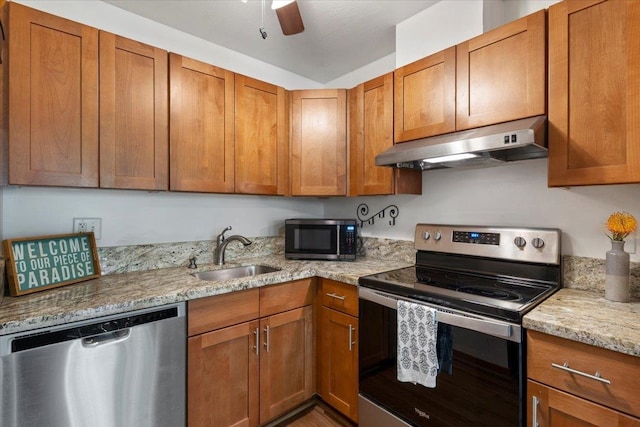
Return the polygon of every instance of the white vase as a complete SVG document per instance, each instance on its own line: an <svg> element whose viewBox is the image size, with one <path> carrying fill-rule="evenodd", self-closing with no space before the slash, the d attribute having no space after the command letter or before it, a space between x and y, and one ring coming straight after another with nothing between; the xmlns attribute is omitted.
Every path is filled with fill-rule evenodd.
<svg viewBox="0 0 640 427"><path fill-rule="evenodd" d="M612 301L621 302L628 302L630 291L630 255L624 251L624 241L618 241L612 240L612 249L606 252L605 298Z"/></svg>

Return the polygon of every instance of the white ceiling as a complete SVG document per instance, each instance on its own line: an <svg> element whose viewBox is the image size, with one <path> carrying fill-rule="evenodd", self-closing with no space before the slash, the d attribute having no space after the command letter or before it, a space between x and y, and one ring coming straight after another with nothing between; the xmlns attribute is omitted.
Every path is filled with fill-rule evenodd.
<svg viewBox="0 0 640 427"><path fill-rule="evenodd" d="M266 0L264 27L268 35L264 41L257 30L262 26L262 0L249 0L245 3L238 0L103 0L107 3L268 63L321 83L325 83L390 54L395 51L395 25L435 4L439 0L297 0L305 28L304 33L285 37L281 31L275 12L270 9L271 0Z"/></svg>

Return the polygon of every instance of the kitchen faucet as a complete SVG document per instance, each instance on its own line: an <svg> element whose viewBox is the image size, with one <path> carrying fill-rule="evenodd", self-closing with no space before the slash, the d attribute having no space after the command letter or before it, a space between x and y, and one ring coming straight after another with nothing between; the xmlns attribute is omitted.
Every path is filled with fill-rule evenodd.
<svg viewBox="0 0 640 427"><path fill-rule="evenodd" d="M237 241L241 242L245 246L249 246L252 242L245 237L240 235L231 235L225 239L224 233L232 229L232 227L228 225L221 233L217 235L216 240L216 246L214 252L214 262L218 265L224 265L225 261L224 257L226 248L229 243L233 241Z"/></svg>

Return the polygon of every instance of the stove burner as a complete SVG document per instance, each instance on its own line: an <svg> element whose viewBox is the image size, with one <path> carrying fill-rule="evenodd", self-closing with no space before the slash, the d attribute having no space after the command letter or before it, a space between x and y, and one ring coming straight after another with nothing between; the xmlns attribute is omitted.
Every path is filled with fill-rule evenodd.
<svg viewBox="0 0 640 427"><path fill-rule="evenodd" d="M489 286L464 286L457 289L457 291L462 292L483 296L506 301L516 301L522 299L518 294L505 289L496 288Z"/></svg>

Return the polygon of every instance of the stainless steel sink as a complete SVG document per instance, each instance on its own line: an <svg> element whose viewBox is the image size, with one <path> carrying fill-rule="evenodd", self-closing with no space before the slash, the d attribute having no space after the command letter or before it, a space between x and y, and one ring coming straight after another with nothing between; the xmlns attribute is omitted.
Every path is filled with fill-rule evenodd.
<svg viewBox="0 0 640 427"><path fill-rule="evenodd" d="M200 272L192 273L192 276L202 280L210 281L227 280L258 275L268 273L279 271L281 270L280 268L261 265L250 265L246 266L236 267Z"/></svg>

